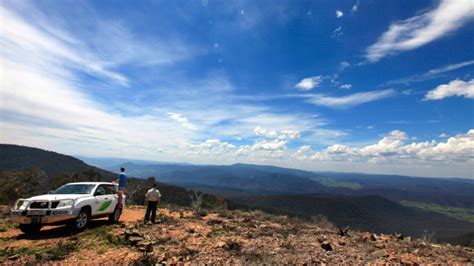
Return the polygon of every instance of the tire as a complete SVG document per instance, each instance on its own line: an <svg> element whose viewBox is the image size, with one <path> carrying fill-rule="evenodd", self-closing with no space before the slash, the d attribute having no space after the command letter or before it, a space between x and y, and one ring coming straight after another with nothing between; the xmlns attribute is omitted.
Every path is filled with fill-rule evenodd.
<svg viewBox="0 0 474 266"><path fill-rule="evenodd" d="M91 215L90 216L90 211L86 209L82 209L79 213L77 217L71 222L71 227L76 231L82 231L88 227L90 221Z"/></svg>
<svg viewBox="0 0 474 266"><path fill-rule="evenodd" d="M109 215L109 222L114 224L119 222L122 211L122 208L118 207L120 206L117 206L112 214Z"/></svg>
<svg viewBox="0 0 474 266"><path fill-rule="evenodd" d="M25 234L35 234L39 232L41 230L42 226L43 225L27 224L20 224L19 227L21 231Z"/></svg>

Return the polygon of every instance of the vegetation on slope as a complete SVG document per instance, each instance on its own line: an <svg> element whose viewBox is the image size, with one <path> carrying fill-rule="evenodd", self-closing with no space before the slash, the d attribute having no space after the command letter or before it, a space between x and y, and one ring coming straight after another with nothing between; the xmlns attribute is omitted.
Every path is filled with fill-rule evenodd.
<svg viewBox="0 0 474 266"><path fill-rule="evenodd" d="M401 201L400 203L405 206L413 207L421 209L426 211L439 213L447 216L466 221L474 223L474 210L465 208L458 208L454 207L442 206L437 204L420 202L406 201Z"/></svg>

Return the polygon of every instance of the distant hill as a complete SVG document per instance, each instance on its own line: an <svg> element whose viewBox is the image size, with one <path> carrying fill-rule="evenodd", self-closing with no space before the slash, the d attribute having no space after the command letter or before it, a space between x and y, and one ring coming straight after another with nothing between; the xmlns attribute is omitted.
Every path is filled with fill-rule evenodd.
<svg viewBox="0 0 474 266"><path fill-rule="evenodd" d="M0 144L0 170L7 171L25 171L34 168L38 168L44 171L49 177L65 173L80 172L86 171L92 169L100 173L105 180L113 180L111 179L118 176L111 172L103 170L94 166L91 166L78 159L71 156L60 154L52 151L48 151L36 148L16 145L4 144Z"/></svg>
<svg viewBox="0 0 474 266"><path fill-rule="evenodd" d="M176 163L164 162L145 160L140 160L120 158L111 157L109 158L99 158L93 157L77 156L73 156L81 160L90 165L91 165L104 169L108 169L116 167L118 167L123 164L127 162L140 165L152 165L150 164L159 165L188 165L190 164L180 163ZM120 168L118 168L114 170L116 171Z"/></svg>
<svg viewBox="0 0 474 266"><path fill-rule="evenodd" d="M471 180L456 178L450 179L414 177L391 175L377 175L354 173L312 172L295 169L247 164L219 165L185 165L163 164L139 164L127 162L119 165L125 165L129 174L142 178L153 176L164 182L170 183L191 188L203 190L217 194L231 197L236 196L255 195L294 194L308 194L315 193L329 195L365 196L376 195L398 202L404 200L418 202L433 203L446 206L474 209L474 184ZM113 171L117 171L119 164L106 169Z"/></svg>
<svg viewBox="0 0 474 266"><path fill-rule="evenodd" d="M219 188L224 187L230 188L251 194L300 193L326 193L335 191L334 187L333 189L307 177L315 174L305 171L267 166L261 166L241 164L237 164L224 166L214 165L142 165L128 162L120 165L124 165L129 174L143 178L154 176L161 181L178 185L189 187L198 187L203 186ZM116 166L107 169L112 170L119 168Z"/></svg>
<svg viewBox="0 0 474 266"><path fill-rule="evenodd" d="M337 226L351 226L351 228L379 233L402 233L419 237L423 234L431 234L438 240L464 243L470 243L465 238L474 232L474 223L459 220L435 213L406 207L378 196L348 196L326 197L315 195L273 195L269 196L257 196L233 198L229 206L233 208L250 208L259 209L277 214L285 214L309 218L320 215L324 216Z"/></svg>
<svg viewBox="0 0 474 266"><path fill-rule="evenodd" d="M356 183L360 185L360 189L356 191L346 191L353 195L378 195L397 202L403 200L434 203L441 205L474 209L474 180L457 178L439 178L413 177L393 175L381 175L354 173L317 172L317 174L328 178L337 183Z"/></svg>

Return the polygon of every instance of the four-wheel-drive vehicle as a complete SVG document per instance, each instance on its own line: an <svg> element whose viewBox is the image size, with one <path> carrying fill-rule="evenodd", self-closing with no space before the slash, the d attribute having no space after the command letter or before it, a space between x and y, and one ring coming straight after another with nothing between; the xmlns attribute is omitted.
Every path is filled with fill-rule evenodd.
<svg viewBox="0 0 474 266"><path fill-rule="evenodd" d="M125 196L122 203L118 205L117 185L113 183L101 182L80 182L66 184L46 195L37 196L26 199L18 199L11 210L10 220L20 224L20 230L26 234L38 232L45 225L68 224L74 229L78 231L85 229L88 225L91 219L95 218L108 217L110 222L115 223L119 221L122 210L122 206L125 206Z"/></svg>

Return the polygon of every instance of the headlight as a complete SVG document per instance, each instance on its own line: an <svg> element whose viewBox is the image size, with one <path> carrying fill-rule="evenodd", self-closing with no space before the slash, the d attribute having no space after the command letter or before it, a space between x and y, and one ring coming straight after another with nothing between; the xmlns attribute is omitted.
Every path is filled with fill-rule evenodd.
<svg viewBox="0 0 474 266"><path fill-rule="evenodd" d="M74 203L74 201L72 200L61 200L57 207L56 208L72 207Z"/></svg>
<svg viewBox="0 0 474 266"><path fill-rule="evenodd" d="M19 200L15 205L15 209L18 210L24 210L26 209L28 205L28 201L23 200Z"/></svg>

